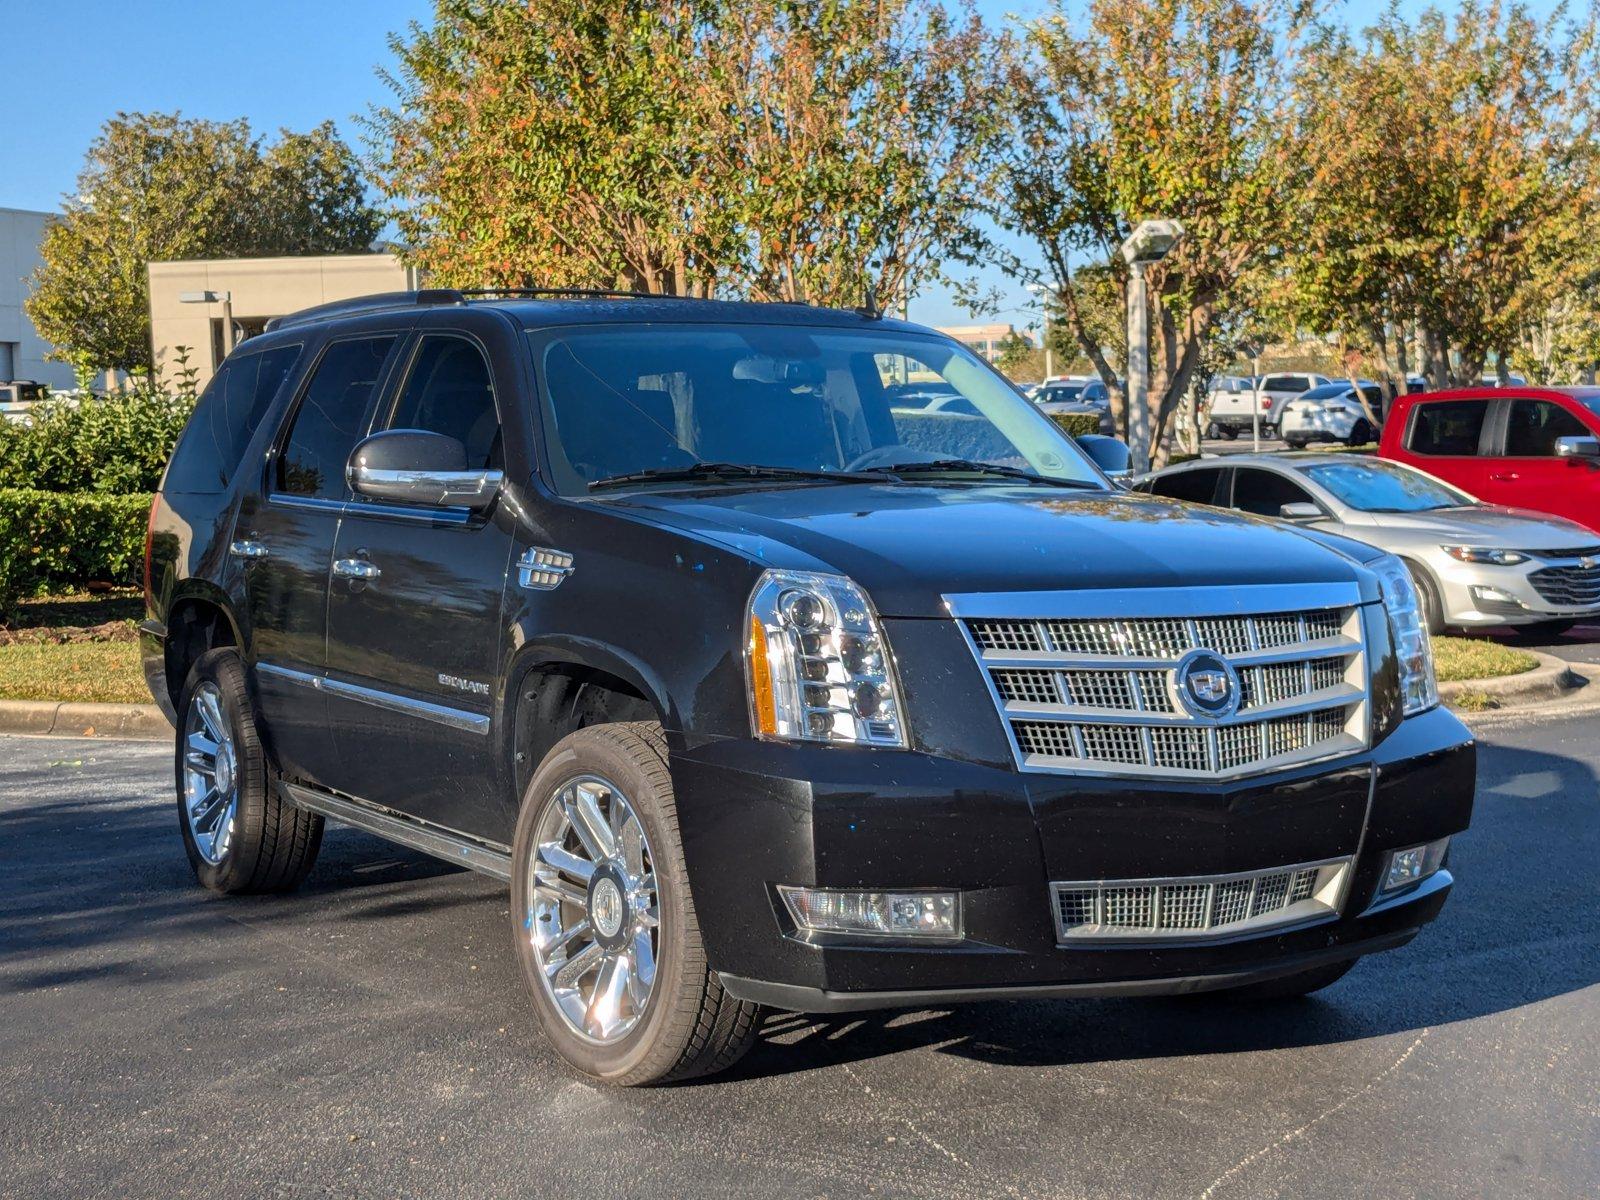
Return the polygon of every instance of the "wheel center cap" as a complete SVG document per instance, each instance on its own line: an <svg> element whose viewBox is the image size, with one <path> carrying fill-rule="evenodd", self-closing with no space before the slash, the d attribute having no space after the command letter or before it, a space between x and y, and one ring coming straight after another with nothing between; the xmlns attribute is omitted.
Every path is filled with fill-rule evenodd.
<svg viewBox="0 0 1600 1200"><path fill-rule="evenodd" d="M595 882L590 898L590 916L596 933L603 939L614 939L623 926L625 905L621 889L610 876L602 876Z"/></svg>
<svg viewBox="0 0 1600 1200"><path fill-rule="evenodd" d="M215 782L217 790L221 793L225 794L231 791L233 779L233 765L231 757L225 748L220 748L215 759Z"/></svg>

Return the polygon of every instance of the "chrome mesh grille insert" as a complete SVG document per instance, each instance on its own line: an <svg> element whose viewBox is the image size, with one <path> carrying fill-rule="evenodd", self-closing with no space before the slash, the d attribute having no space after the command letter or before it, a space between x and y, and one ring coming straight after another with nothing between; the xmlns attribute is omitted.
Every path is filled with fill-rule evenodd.
<svg viewBox="0 0 1600 1200"><path fill-rule="evenodd" d="M1359 608L1348 604L1295 611L1267 608L1258 613L1193 616L1068 617L961 614L972 645L989 676L1022 770L1127 774L1154 777L1215 777L1271 770L1362 748L1366 743L1367 668ZM1236 675L1238 706L1220 717L1194 714L1182 701L1175 676L1183 657L1200 649L1221 656Z"/></svg>
<svg viewBox="0 0 1600 1200"><path fill-rule="evenodd" d="M1087 940L1161 940L1186 937L1231 936L1319 918L1339 911L1350 866L1350 858L1231 875L1153 880L1122 880L1051 884L1057 938L1064 944Z"/></svg>

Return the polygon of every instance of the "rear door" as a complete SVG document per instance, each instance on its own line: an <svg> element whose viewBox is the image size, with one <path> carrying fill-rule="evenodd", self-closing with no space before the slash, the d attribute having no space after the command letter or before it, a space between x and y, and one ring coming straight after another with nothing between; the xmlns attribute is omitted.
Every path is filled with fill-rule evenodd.
<svg viewBox="0 0 1600 1200"><path fill-rule="evenodd" d="M1495 502L1565 517L1592 528L1600 528L1600 471L1595 470L1592 459L1556 457L1556 442L1563 437L1595 437L1598 431L1585 420L1594 421L1575 401L1550 397L1515 397L1504 403L1503 427L1499 439L1500 456L1490 477L1497 490Z"/></svg>
<svg viewBox="0 0 1600 1200"><path fill-rule="evenodd" d="M330 592L327 701L340 761L341 790L456 831L490 838L504 835L505 814L497 804L490 727L497 691L502 599L512 546L509 516L495 508L476 514L460 508L418 506L355 496L339 530ZM493 377L489 342L507 336L494 322L478 322L475 335L458 330L421 331L406 349L397 385L377 413L373 429L421 429L454 437L465 445L469 469L503 469L504 450L498 401L512 384ZM354 563L367 577L343 572Z"/></svg>
<svg viewBox="0 0 1600 1200"><path fill-rule="evenodd" d="M338 338L327 342L299 391L266 464L263 487L243 497L229 551L240 565L259 706L274 753L288 774L330 786L336 775L333 745L319 683L324 670L329 569L341 514L347 495L343 465L370 418L370 407L387 373L400 336L391 332Z"/></svg>
<svg viewBox="0 0 1600 1200"><path fill-rule="evenodd" d="M1504 482L1491 478L1499 470L1489 454L1492 428L1491 413L1500 400L1478 397L1464 397L1435 400L1419 400L1413 403L1400 437L1402 454L1395 456L1484 500L1499 503L1494 494Z"/></svg>

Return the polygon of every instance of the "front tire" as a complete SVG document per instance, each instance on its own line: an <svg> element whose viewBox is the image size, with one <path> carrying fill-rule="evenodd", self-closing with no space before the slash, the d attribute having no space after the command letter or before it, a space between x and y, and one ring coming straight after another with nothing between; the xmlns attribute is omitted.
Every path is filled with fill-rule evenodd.
<svg viewBox="0 0 1600 1200"><path fill-rule="evenodd" d="M323 817L285 804L277 795L257 727L242 662L236 650L225 648L208 651L194 665L179 697L175 763L179 824L187 855L198 881L209 890L229 894L291 891L300 884L318 857L323 831Z"/></svg>
<svg viewBox="0 0 1600 1200"><path fill-rule="evenodd" d="M1371 427L1364 417L1357 420L1346 440L1346 445L1353 448L1366 445L1373 441L1373 432Z"/></svg>
<svg viewBox="0 0 1600 1200"><path fill-rule="evenodd" d="M539 1021L552 1046L575 1068L599 1080L629 1087L665 1083L718 1072L736 1063L755 1039L761 1008L729 997L707 962L683 857L664 735L657 723L596 724L569 735L554 747L536 772L524 796L513 845L512 922L515 945Z"/></svg>

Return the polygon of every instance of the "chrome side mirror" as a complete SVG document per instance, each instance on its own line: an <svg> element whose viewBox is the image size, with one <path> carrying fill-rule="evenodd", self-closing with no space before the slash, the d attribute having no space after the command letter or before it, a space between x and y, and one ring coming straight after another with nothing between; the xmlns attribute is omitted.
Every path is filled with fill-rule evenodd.
<svg viewBox="0 0 1600 1200"><path fill-rule="evenodd" d="M1600 458L1600 439L1592 436L1565 436L1556 439L1555 448L1556 456L1566 458Z"/></svg>
<svg viewBox="0 0 1600 1200"><path fill-rule="evenodd" d="M1283 520L1296 521L1321 520L1324 515L1321 509L1317 504L1310 502L1292 502L1281 505L1278 516Z"/></svg>
<svg viewBox="0 0 1600 1200"><path fill-rule="evenodd" d="M467 468L465 447L460 441L442 434L419 430L400 429L378 432L359 443L350 456L346 472L348 484L357 493L367 497L431 507L449 507L481 510L491 505L504 479L501 471Z"/></svg>

